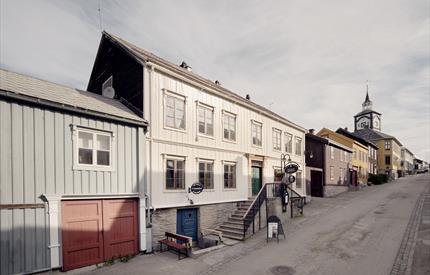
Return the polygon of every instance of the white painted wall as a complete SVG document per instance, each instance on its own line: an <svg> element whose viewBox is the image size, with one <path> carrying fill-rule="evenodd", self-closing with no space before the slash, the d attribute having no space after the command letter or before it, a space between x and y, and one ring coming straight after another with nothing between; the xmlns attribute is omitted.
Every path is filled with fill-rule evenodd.
<svg viewBox="0 0 430 275"><path fill-rule="evenodd" d="M173 155L186 157L186 189L198 180L197 169L197 159L202 158L214 160L214 190L206 191L199 195L190 195L195 204L202 204L242 200L246 200L249 195L250 170L248 164L247 154L264 156L263 182L274 182L274 168L280 168L280 155L285 152L285 137L283 133L287 132L302 139L302 152L304 152L305 130L276 120L238 104L227 98L223 98L206 91L189 81L180 80L152 67L145 67L144 74L144 114L150 125L147 146L149 170L147 181L153 207L157 208L182 206L189 205L185 191L165 191L165 155ZM164 94L167 91L186 97L186 131L167 129L164 125ZM214 107L214 137L208 137L198 134L197 121L197 106L198 102ZM237 188L233 190L224 190L223 185L223 161L237 161ZM236 115L236 141L232 142L223 140L223 131L222 114L224 110ZM262 147L252 146L251 131L251 119L262 123ZM274 151L272 141L272 127L282 130L281 142L282 151ZM300 164L302 172L302 189L297 191L305 195L304 168L304 155L298 156L294 154L294 142L292 159Z"/></svg>

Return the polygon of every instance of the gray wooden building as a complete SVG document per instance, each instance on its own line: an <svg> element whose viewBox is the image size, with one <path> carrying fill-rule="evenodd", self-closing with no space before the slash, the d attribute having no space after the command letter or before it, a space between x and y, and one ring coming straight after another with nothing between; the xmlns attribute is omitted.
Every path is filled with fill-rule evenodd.
<svg viewBox="0 0 430 275"><path fill-rule="evenodd" d="M96 263L118 256L146 250L145 189L142 179L145 173L145 137L147 122L120 101L0 69L0 238L0 274L27 273L61 267L65 270Z"/></svg>

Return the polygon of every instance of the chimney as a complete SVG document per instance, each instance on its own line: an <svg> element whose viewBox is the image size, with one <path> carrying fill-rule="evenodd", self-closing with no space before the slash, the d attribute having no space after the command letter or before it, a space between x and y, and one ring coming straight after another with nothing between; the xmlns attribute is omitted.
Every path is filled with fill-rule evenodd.
<svg viewBox="0 0 430 275"><path fill-rule="evenodd" d="M245 98L248 100L251 100L251 98L249 94L248 95L247 93Z"/></svg>
<svg viewBox="0 0 430 275"><path fill-rule="evenodd" d="M217 85L221 85L221 83L217 80L215 80L215 84Z"/></svg>
<svg viewBox="0 0 430 275"><path fill-rule="evenodd" d="M346 131L348 131L348 127L345 126L344 129Z"/></svg>
<svg viewBox="0 0 430 275"><path fill-rule="evenodd" d="M188 71L192 71L192 69L184 60L179 66L187 70Z"/></svg>
<svg viewBox="0 0 430 275"><path fill-rule="evenodd" d="M309 133L313 135L314 135L315 129L309 129Z"/></svg>

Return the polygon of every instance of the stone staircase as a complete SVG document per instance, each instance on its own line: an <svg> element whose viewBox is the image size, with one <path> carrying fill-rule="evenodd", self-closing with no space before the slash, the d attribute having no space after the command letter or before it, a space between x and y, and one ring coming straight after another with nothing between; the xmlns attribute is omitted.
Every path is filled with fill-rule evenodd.
<svg viewBox="0 0 430 275"><path fill-rule="evenodd" d="M243 240L243 216L251 205L253 201L253 199L249 199L248 201L244 201L239 203L237 208L233 214L229 217L227 221L220 225L217 229L217 230L222 232L224 237L237 240Z"/></svg>

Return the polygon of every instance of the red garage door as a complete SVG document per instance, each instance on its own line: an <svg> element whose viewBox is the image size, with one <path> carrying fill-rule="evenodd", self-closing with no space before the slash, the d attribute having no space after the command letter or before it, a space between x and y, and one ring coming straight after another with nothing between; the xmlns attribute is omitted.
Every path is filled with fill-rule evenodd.
<svg viewBox="0 0 430 275"><path fill-rule="evenodd" d="M137 201L129 199L119 199L117 200L94 200L62 201L62 217L63 269L64 271L105 261L116 257L138 253L137 214Z"/></svg>

